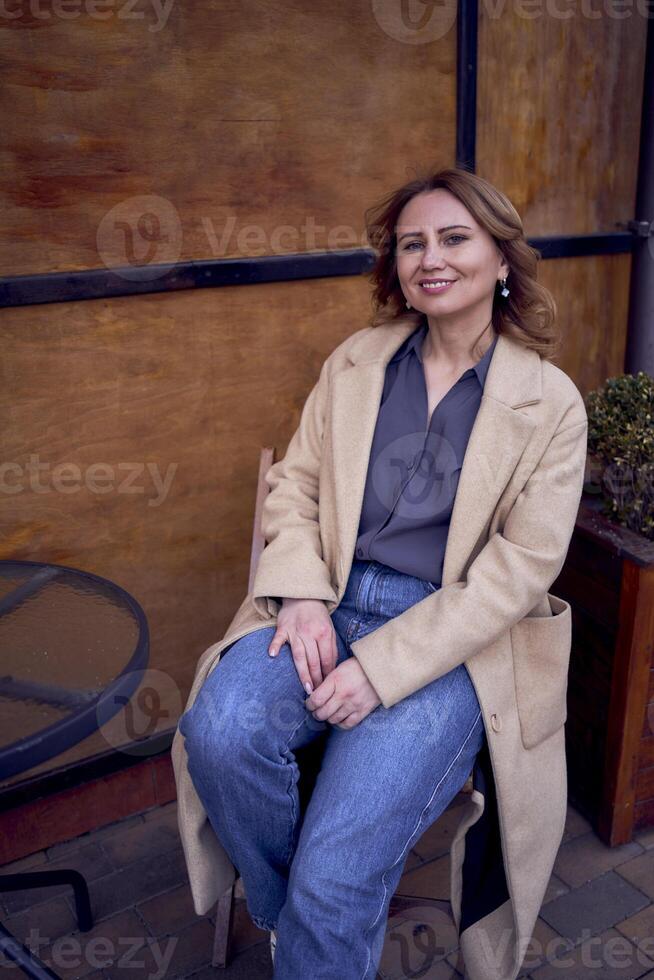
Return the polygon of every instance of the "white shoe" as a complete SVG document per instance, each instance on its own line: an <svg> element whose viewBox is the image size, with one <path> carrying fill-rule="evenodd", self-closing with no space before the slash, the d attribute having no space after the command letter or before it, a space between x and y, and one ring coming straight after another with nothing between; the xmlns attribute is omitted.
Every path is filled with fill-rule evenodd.
<svg viewBox="0 0 654 980"><path fill-rule="evenodd" d="M274 964L274 959L276 947L277 939L275 930L270 931L270 940L271 958Z"/></svg>

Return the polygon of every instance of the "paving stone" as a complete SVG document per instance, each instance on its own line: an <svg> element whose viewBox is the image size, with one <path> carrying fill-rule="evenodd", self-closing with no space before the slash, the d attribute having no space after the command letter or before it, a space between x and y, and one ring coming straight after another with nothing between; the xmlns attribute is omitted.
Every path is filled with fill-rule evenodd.
<svg viewBox="0 0 654 980"><path fill-rule="evenodd" d="M405 872L401 878L397 890L397 895L409 895L444 900L450 900L450 859L449 854L427 863L416 869Z"/></svg>
<svg viewBox="0 0 654 980"><path fill-rule="evenodd" d="M86 845L99 843L111 836L118 834L131 827L143 822L142 814L136 814L94 830L80 835L76 838L56 844L47 849L48 858L53 861L59 860L65 855Z"/></svg>
<svg viewBox="0 0 654 980"><path fill-rule="evenodd" d="M73 869L79 871L89 884L114 869L102 850L100 844L94 843L74 849L56 861L49 861L33 870L44 871L63 869ZM41 902L51 901L53 897L64 895L72 897L72 887L68 885L56 885L40 888L32 888L4 894L4 903L10 914L29 908Z"/></svg>
<svg viewBox="0 0 654 980"><path fill-rule="evenodd" d="M461 806L455 807L451 805L424 833L414 845L413 849L423 860L427 860L444 855L449 851L453 837L461 819Z"/></svg>
<svg viewBox="0 0 654 980"><path fill-rule="evenodd" d="M38 866L43 865L47 859L46 851L41 850L17 860L0 866L0 872L3 874L9 874L18 873L27 870L38 870Z"/></svg>
<svg viewBox="0 0 654 980"><path fill-rule="evenodd" d="M569 803L567 807L566 819L562 841L563 844L575 837L593 830L592 824L578 811Z"/></svg>
<svg viewBox="0 0 654 980"><path fill-rule="evenodd" d="M146 940L126 962L117 959L114 963L103 968L106 976L110 980L123 980L127 977L137 980L141 977L145 980L160 980L186 977L209 965L211 961L213 941L213 933L208 923L204 921L199 922L175 936Z"/></svg>
<svg viewBox="0 0 654 980"><path fill-rule="evenodd" d="M187 880L187 873L182 849L166 853L164 861L160 854L143 859L98 880L90 889L92 909L97 921L105 918L131 906L140 904L149 898L174 888Z"/></svg>
<svg viewBox="0 0 654 980"><path fill-rule="evenodd" d="M569 887L554 874L551 874L546 892L542 903L545 904L566 893L570 890Z"/></svg>
<svg viewBox="0 0 654 980"><path fill-rule="evenodd" d="M599 936L589 937L573 949L566 951L563 956L533 971L531 977L535 980L634 980L650 969L650 960L623 936L614 929L608 929Z"/></svg>
<svg viewBox="0 0 654 980"><path fill-rule="evenodd" d="M230 958L230 962L224 970L218 970L208 965L199 971L189 975L189 980L227 980L271 980L273 973L270 952L269 941L266 940ZM172 980L172 976L165 979Z"/></svg>
<svg viewBox="0 0 654 980"><path fill-rule="evenodd" d="M172 977L185 977L201 968L210 965L213 949L214 932L210 925L207 921L199 919L195 924L174 937L177 941L172 951L169 970L167 976ZM166 939L161 939L160 943L165 943Z"/></svg>
<svg viewBox="0 0 654 980"><path fill-rule="evenodd" d="M641 911L616 924L615 928L651 956L654 954L654 905L649 905Z"/></svg>
<svg viewBox="0 0 654 980"><path fill-rule="evenodd" d="M105 839L102 845L105 853L115 868L122 868L148 856L165 854L180 847L180 840L177 824L172 829L165 820L142 821L143 822L127 829L118 835L113 835Z"/></svg>
<svg viewBox="0 0 654 980"><path fill-rule="evenodd" d="M383 970L380 965L378 976L381 980L405 980L406 977L416 976L425 978L425 980L457 980L462 976L448 960L444 959L435 963L428 968L426 973L419 972L416 974L401 972L388 973Z"/></svg>
<svg viewBox="0 0 654 980"><path fill-rule="evenodd" d="M231 950L235 954L246 948L264 941L269 942L269 932L258 928L253 922L247 908L246 901L239 901L235 903L231 942ZM211 928L215 930L215 920Z"/></svg>
<svg viewBox="0 0 654 980"><path fill-rule="evenodd" d="M654 850L649 850L632 860L620 865L618 870L621 876L645 893L650 899L654 899Z"/></svg>
<svg viewBox="0 0 654 980"><path fill-rule="evenodd" d="M175 800L168 803L157 806L144 813L143 816L146 822L158 821L163 821L168 822L170 826L178 827L177 816L177 801Z"/></svg>
<svg viewBox="0 0 654 980"><path fill-rule="evenodd" d="M416 904L413 908L403 910L390 916L387 923L385 941L378 971L385 980L402 980L406 977L415 976L434 978L456 976L446 958L448 954L456 951L458 947L458 938L448 903L443 902L439 905Z"/></svg>
<svg viewBox="0 0 654 980"><path fill-rule="evenodd" d="M614 871L610 871L543 906L540 912L541 917L562 936L577 944L583 937L583 929L589 930L588 935L596 935L644 908L649 904L647 897Z"/></svg>
<svg viewBox="0 0 654 980"><path fill-rule="evenodd" d="M452 974L453 978L464 977L465 971L465 967L462 952L458 949L447 956L447 961L453 969L453 973Z"/></svg>
<svg viewBox="0 0 654 980"><path fill-rule="evenodd" d="M147 900L137 906L138 913L150 930L153 936L160 936L174 934L184 929L201 918L196 915L189 885L185 884Z"/></svg>
<svg viewBox="0 0 654 980"><path fill-rule="evenodd" d="M119 959L131 948L138 944L142 945L148 942L149 938L148 930L134 911L130 910L96 924L91 931L85 933L77 932L71 936L64 937L43 950L42 957L63 980L76 980L103 968L111 962Z"/></svg>
<svg viewBox="0 0 654 980"><path fill-rule="evenodd" d="M646 849L654 848L654 827L648 827L650 828L645 828L639 831L635 831L633 835L633 839Z"/></svg>
<svg viewBox="0 0 654 980"><path fill-rule="evenodd" d="M576 837L560 847L554 865L554 872L564 883L573 888L582 884L644 852L638 843L632 842L612 848L604 844L593 831Z"/></svg>
<svg viewBox="0 0 654 980"><path fill-rule="evenodd" d="M408 871L420 866L425 863L423 859L413 850L410 850L408 854L404 865L403 872Z"/></svg>
<svg viewBox="0 0 654 980"><path fill-rule="evenodd" d="M38 943L42 941L48 943L75 930L77 926L76 917L67 901L62 897L24 910L3 920L3 924L14 936L27 944L32 950L37 951L32 942L28 942L31 933Z"/></svg>
<svg viewBox="0 0 654 980"><path fill-rule="evenodd" d="M258 928L253 922L248 910L246 902L242 899L237 899L235 903L233 915L230 950L232 955L263 941L269 942L269 932ZM216 916L215 914L205 917L215 934Z"/></svg>
<svg viewBox="0 0 654 980"><path fill-rule="evenodd" d="M518 976L518 980L525 980L530 977L532 972L544 963L553 959L558 952L559 956L565 949L572 948L572 943L568 940L563 938L540 917L538 917L536 924Z"/></svg>
<svg viewBox="0 0 654 980"><path fill-rule="evenodd" d="M176 938L166 937L159 939L142 937L128 942L127 937L117 950L112 962L103 959L103 974L104 978L123 978L123 980L162 980L178 980L178 975L170 971L169 960L177 942Z"/></svg>

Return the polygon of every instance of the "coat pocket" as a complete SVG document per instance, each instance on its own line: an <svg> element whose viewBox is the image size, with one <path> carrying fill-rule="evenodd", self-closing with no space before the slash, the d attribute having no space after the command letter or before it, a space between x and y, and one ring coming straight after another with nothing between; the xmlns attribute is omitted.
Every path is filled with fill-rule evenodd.
<svg viewBox="0 0 654 980"><path fill-rule="evenodd" d="M522 742L526 749L533 748L560 729L567 719L567 703L566 699L572 630L571 608L568 602L547 592L552 616L527 616L510 629L517 705Z"/></svg>

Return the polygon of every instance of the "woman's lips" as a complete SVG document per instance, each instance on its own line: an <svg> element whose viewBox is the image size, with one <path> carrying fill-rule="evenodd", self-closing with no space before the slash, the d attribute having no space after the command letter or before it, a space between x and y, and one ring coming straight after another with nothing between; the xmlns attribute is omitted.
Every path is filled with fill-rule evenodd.
<svg viewBox="0 0 654 980"><path fill-rule="evenodd" d="M457 282L453 281L444 282L438 285L434 284L419 284L422 291L427 294L439 294L444 292Z"/></svg>

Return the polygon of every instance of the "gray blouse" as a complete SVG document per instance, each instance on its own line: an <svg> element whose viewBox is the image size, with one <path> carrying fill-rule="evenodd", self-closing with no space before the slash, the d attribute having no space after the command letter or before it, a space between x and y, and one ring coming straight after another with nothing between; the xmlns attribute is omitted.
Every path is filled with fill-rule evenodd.
<svg viewBox="0 0 654 980"><path fill-rule="evenodd" d="M467 444L480 404L487 373L497 341L497 335L483 357L473 366L465 371L439 402L428 421L428 399L421 350L429 325L425 322L405 340L388 364L369 461L355 552L356 559L378 561L399 571L427 580L440 587L450 519Z"/></svg>

